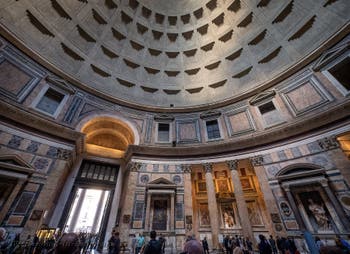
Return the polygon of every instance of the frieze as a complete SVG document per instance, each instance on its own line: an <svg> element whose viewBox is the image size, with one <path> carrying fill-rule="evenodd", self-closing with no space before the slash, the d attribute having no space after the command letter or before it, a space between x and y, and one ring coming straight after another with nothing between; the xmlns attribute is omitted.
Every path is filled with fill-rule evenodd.
<svg viewBox="0 0 350 254"><path fill-rule="evenodd" d="M339 146L339 144L335 136L331 136L333 137L326 137L317 141L319 145L324 151L338 148Z"/></svg>
<svg viewBox="0 0 350 254"><path fill-rule="evenodd" d="M19 136L13 135L11 139L9 140L8 145L10 147L14 148L18 148L20 146L23 139L23 138Z"/></svg>
<svg viewBox="0 0 350 254"><path fill-rule="evenodd" d="M33 153L37 152L38 149L40 144L39 142L31 141L31 142L27 148L26 147L26 151Z"/></svg>

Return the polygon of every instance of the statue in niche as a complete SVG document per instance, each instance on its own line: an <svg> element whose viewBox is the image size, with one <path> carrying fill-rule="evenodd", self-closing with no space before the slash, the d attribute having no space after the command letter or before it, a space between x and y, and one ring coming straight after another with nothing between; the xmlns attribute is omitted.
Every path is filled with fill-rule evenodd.
<svg viewBox="0 0 350 254"><path fill-rule="evenodd" d="M299 193L300 200L302 203L308 216L309 221L315 231L316 232L329 231L333 231L333 226L331 217L323 199L319 192L320 191L306 191L308 192L303 192Z"/></svg>
<svg viewBox="0 0 350 254"><path fill-rule="evenodd" d="M235 226L234 211L232 205L233 204L222 204L221 208L222 210L222 214L225 228L233 228Z"/></svg>
<svg viewBox="0 0 350 254"><path fill-rule="evenodd" d="M308 209L310 210L314 217L319 228L324 230L329 229L329 225L330 223L328 218L326 214L326 211L322 205L315 203L313 199L309 198L308 201Z"/></svg>

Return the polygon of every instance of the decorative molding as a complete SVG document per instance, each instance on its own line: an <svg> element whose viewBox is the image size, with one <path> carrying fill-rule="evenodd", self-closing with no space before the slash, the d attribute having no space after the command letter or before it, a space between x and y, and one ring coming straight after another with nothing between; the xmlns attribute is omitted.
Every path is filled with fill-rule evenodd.
<svg viewBox="0 0 350 254"><path fill-rule="evenodd" d="M210 163L204 163L203 166L205 173L212 173L213 169L213 165Z"/></svg>
<svg viewBox="0 0 350 254"><path fill-rule="evenodd" d="M255 106L263 101L267 101L272 100L272 98L276 95L276 91L274 90L269 90L258 94L249 100L249 104L253 106Z"/></svg>
<svg viewBox="0 0 350 254"><path fill-rule="evenodd" d="M227 164L231 171L233 170L237 171L238 161L239 160L229 160L231 161L227 161Z"/></svg>
<svg viewBox="0 0 350 254"><path fill-rule="evenodd" d="M216 119L220 117L222 113L220 111L216 110L211 110L213 111L208 111L201 114L200 113L200 118L203 120Z"/></svg>
<svg viewBox="0 0 350 254"><path fill-rule="evenodd" d="M130 166L129 167L131 172L136 172L140 171L142 164L138 162L131 162Z"/></svg>
<svg viewBox="0 0 350 254"><path fill-rule="evenodd" d="M154 116L154 121L159 122L173 122L175 118L173 117L175 116L165 114L162 114Z"/></svg>
<svg viewBox="0 0 350 254"><path fill-rule="evenodd" d="M182 169L183 173L191 173L192 172L191 165L187 164L183 164L185 165L182 165Z"/></svg>
<svg viewBox="0 0 350 254"><path fill-rule="evenodd" d="M340 145L335 136L330 136L332 137L326 137L317 141L320 147L325 151L334 149L339 148Z"/></svg>
<svg viewBox="0 0 350 254"><path fill-rule="evenodd" d="M50 76L48 76L44 79L50 83L54 84L55 85L61 89L66 91L71 94L72 94L76 93L76 89L74 88L68 83L64 80L56 77Z"/></svg>
<svg viewBox="0 0 350 254"><path fill-rule="evenodd" d="M259 155L251 158L250 159L250 160L253 166L262 166L264 162L263 156Z"/></svg>

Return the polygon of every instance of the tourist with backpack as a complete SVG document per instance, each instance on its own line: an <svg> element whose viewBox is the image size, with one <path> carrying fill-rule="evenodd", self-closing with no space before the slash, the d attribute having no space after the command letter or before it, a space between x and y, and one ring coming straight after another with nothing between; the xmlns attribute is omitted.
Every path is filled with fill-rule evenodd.
<svg viewBox="0 0 350 254"><path fill-rule="evenodd" d="M150 232L150 236L151 240L146 244L143 250L142 254L162 254L162 242L158 240L156 240L156 230L155 232L154 230Z"/></svg>

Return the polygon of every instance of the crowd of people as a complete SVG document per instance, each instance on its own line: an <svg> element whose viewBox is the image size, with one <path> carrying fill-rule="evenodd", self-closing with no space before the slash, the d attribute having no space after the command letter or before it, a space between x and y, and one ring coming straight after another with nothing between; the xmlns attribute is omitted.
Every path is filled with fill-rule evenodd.
<svg viewBox="0 0 350 254"><path fill-rule="evenodd" d="M12 232L7 232L4 228L0 228L0 254L13 254L17 253L26 254L51 254L60 253L65 254L57 251L64 249L62 245L67 245L64 247L70 247L67 249L76 249L75 253L85 254L90 253L92 249L96 249L98 241L98 235L84 232L76 233L63 234L59 233L46 238L41 238L37 235L32 236L30 235L27 236L26 240L20 242L20 235Z"/></svg>
<svg viewBox="0 0 350 254"><path fill-rule="evenodd" d="M11 254L15 253L28 254L85 254L90 253L90 250L97 248L98 239L96 235L85 233L66 233L49 238L42 242L36 234L32 239L29 235L26 241L19 245L19 235L14 233L6 232L5 228L0 228L0 254ZM222 244L222 249L225 254L252 254L257 252L253 250L258 250L259 254L300 254L293 238L291 237L286 238L277 236L275 240L271 234L268 239L263 235L259 235L259 244L254 249L253 242L247 237L225 235L223 239ZM166 239L161 235L157 238L157 231L150 231L150 240L147 242L142 234L133 238L130 254L165 254ZM339 236L334 239L335 244L329 245L317 236L315 238L315 246L320 254L350 254L350 246L349 242ZM210 254L209 245L205 236L202 241L198 240L193 235L186 238L182 254ZM111 236L108 241L108 254L121 254L121 243L118 231L113 231Z"/></svg>

